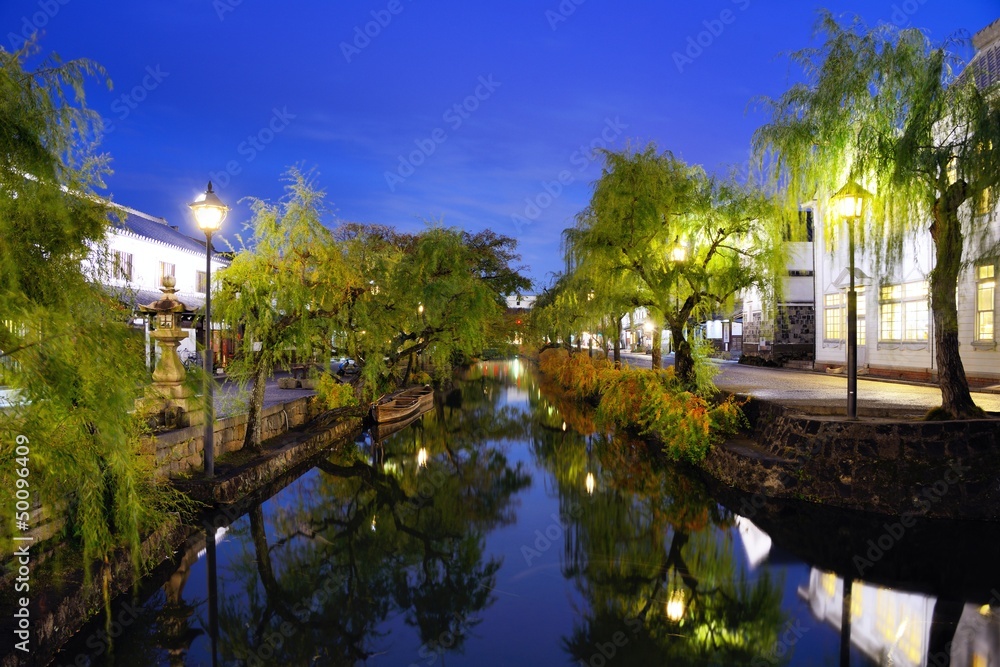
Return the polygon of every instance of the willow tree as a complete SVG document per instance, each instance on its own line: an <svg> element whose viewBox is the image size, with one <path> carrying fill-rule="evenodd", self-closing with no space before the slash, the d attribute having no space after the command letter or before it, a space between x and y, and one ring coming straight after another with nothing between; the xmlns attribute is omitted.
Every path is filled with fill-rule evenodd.
<svg viewBox="0 0 1000 667"><path fill-rule="evenodd" d="M780 217L768 197L751 186L711 179L699 166L689 166L668 152L659 153L652 143L641 151L604 152L605 165L588 207L578 215L575 228L566 235L579 266L596 261L611 277L626 274L635 284L652 317L667 323L675 345L675 371L684 383L693 388L695 384L694 358L686 330L689 322L697 322L731 301L740 290L763 285L765 278L780 280L783 262ZM653 368L659 368L659 327L655 327Z"/></svg>
<svg viewBox="0 0 1000 667"><path fill-rule="evenodd" d="M884 25L869 30L857 19L843 26L828 12L823 12L817 26L826 39L820 47L798 51L792 56L805 70L806 79L775 100L765 100L772 115L771 122L755 132L754 150L771 164L775 181L784 184L791 208L806 200L825 202L844 182L857 181L874 195L862 242L876 260L876 269L885 274L900 262L906 239L914 233L929 232L936 261L928 279L936 344L935 355L942 398L941 413L956 419L983 415L972 399L960 354L956 291L961 270L988 238L990 216L1000 194L1000 108L995 85L989 88L986 73L967 69L959 74L956 58L942 45L933 45L921 31Z"/></svg>
<svg viewBox="0 0 1000 667"><path fill-rule="evenodd" d="M370 399L411 379L419 363L428 363L439 377L447 376L455 360L466 360L507 341L512 334L506 316L505 295L530 287L530 282L519 273L516 240L487 231L476 234L432 224L418 234L403 234L383 226L348 224L336 232L345 261L359 272L361 292L352 292L345 308L338 314L338 329L344 351L360 363L359 391Z"/></svg>
<svg viewBox="0 0 1000 667"><path fill-rule="evenodd" d="M64 515L72 540L81 545L85 564L106 558L116 546L129 545L138 565L140 538L164 519L166 491L152 483L151 462L142 454L140 421L135 415L135 402L148 378L143 361L143 343L129 325L130 313L101 289L97 280L103 267L86 259L98 257L110 223L108 207L91 194L106 171L106 161L91 151L101 119L85 107L85 85L92 77L104 77L101 68L83 59L64 63L52 56L33 72L24 68L35 47L29 44L13 54L0 49L0 385L16 391L15 406L0 409L0 498L6 508L14 506L16 444L26 446L31 454L16 465L27 470L31 497L45 499L46 510ZM0 532L9 536L9 516ZM66 506L51 505L60 498Z"/></svg>
<svg viewBox="0 0 1000 667"><path fill-rule="evenodd" d="M286 196L277 204L251 198L252 217L247 226L253 231L250 246L237 253L229 267L219 277L220 288L216 303L217 313L238 335L238 347L228 373L242 384L253 383L249 401L248 423L243 448L260 451L262 435L261 421L265 384L277 366L287 366L318 349L324 362L329 359L329 342L336 316L356 282L355 272L346 265L330 231L323 223L325 213L324 192L318 189L308 175L293 168L287 174Z"/></svg>

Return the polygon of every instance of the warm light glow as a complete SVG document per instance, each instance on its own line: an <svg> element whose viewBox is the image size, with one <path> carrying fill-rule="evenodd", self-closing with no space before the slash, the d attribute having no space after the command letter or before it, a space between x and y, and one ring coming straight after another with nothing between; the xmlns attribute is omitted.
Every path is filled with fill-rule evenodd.
<svg viewBox="0 0 1000 667"><path fill-rule="evenodd" d="M989 604L985 604L979 609L979 613L983 616L989 616L991 613L991 607Z"/></svg>
<svg viewBox="0 0 1000 667"><path fill-rule="evenodd" d="M652 321L651 320L647 320L644 324L644 329L647 334L651 334L653 332L654 326Z"/></svg>
<svg viewBox="0 0 1000 667"><path fill-rule="evenodd" d="M871 199L871 194L856 182L851 180L831 198L831 203L835 208L840 217L847 219L853 219L862 217L866 200Z"/></svg>
<svg viewBox="0 0 1000 667"><path fill-rule="evenodd" d="M900 625L896 633L895 640L893 641L898 642L902 638L906 630L908 623L909 619L906 617Z"/></svg>
<svg viewBox="0 0 1000 667"><path fill-rule="evenodd" d="M671 250L670 257L673 262L684 262L686 259L686 247L682 245L675 245Z"/></svg>
<svg viewBox="0 0 1000 667"><path fill-rule="evenodd" d="M837 203L839 212L841 217L848 218L858 217L860 214L860 210L861 199L848 195L838 199Z"/></svg>
<svg viewBox="0 0 1000 667"><path fill-rule="evenodd" d="M567 424L564 420L562 423L562 431L564 431L564 433L567 429Z"/></svg>
<svg viewBox="0 0 1000 667"><path fill-rule="evenodd" d="M587 493L591 495L594 493L595 487L596 482L593 473L588 472L585 479L585 486Z"/></svg>
<svg viewBox="0 0 1000 667"><path fill-rule="evenodd" d="M421 302L418 306L418 313L422 315L424 312L424 306Z"/></svg>
<svg viewBox="0 0 1000 667"><path fill-rule="evenodd" d="M426 467L428 460L428 453L427 449L422 447L419 450L417 454L417 463L419 467Z"/></svg>
<svg viewBox="0 0 1000 667"><path fill-rule="evenodd" d="M220 229L229 209L218 197L213 190L211 181L209 182L205 193L198 196L195 201L189 204L194 213L198 228L206 233L213 233Z"/></svg>
<svg viewBox="0 0 1000 667"><path fill-rule="evenodd" d="M594 299L595 297L595 293L594 291L590 291L587 296L587 300L590 301Z"/></svg>
<svg viewBox="0 0 1000 667"><path fill-rule="evenodd" d="M680 621L683 617L685 610L685 603L683 591L679 590L674 590L671 595L666 605L666 614L669 620L676 622Z"/></svg>
<svg viewBox="0 0 1000 667"><path fill-rule="evenodd" d="M374 515L371 524L371 529L373 532L376 531L377 518L377 514L375 517Z"/></svg>

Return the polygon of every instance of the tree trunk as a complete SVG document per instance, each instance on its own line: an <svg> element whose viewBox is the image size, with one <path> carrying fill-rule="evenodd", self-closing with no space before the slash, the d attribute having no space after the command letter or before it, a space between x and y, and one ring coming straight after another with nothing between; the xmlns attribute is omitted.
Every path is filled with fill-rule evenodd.
<svg viewBox="0 0 1000 667"><path fill-rule="evenodd" d="M620 344L622 317L617 317L615 324L615 335L613 351L613 357L615 368L620 368L621 362L621 342Z"/></svg>
<svg viewBox="0 0 1000 667"><path fill-rule="evenodd" d="M684 335L683 326L679 326L671 325L671 337L673 341L674 351L674 368L676 376L686 388L693 388L695 384L694 371L694 362L691 347Z"/></svg>
<svg viewBox="0 0 1000 667"><path fill-rule="evenodd" d="M265 388L267 377L267 370L263 360L258 360L254 370L254 381L248 408L248 415L246 431L242 448L249 451L258 452L262 451L262 416Z"/></svg>
<svg viewBox="0 0 1000 667"><path fill-rule="evenodd" d="M929 286L934 332L936 338L935 355L942 398L941 415L957 419L982 417L985 413L973 402L959 349L958 319L956 294L963 253L963 238L957 212L959 206L965 198L965 183L959 182L952 185L934 206L934 220L930 230L935 244L936 262L930 276Z"/></svg>
<svg viewBox="0 0 1000 667"><path fill-rule="evenodd" d="M652 358L651 363L652 370L662 369L662 336L660 326L655 326L652 332L651 351Z"/></svg>

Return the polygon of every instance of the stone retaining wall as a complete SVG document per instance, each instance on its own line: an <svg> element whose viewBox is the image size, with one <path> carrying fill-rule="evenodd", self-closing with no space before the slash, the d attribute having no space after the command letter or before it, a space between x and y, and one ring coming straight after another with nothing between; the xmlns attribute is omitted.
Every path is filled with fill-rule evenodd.
<svg viewBox="0 0 1000 667"><path fill-rule="evenodd" d="M151 439L150 444L155 456L155 476L157 480L203 470L204 426L198 425L160 434ZM264 408L262 415L262 439L266 440L281 434L314 418L320 411L314 396L307 396L284 403ZM216 420L214 442L216 458L226 453L240 449L246 432L248 417L246 413Z"/></svg>
<svg viewBox="0 0 1000 667"><path fill-rule="evenodd" d="M925 516L1000 519L1000 419L925 422L912 415L863 414L856 422L837 415L803 415L781 406L756 400L749 403L746 410L752 426L748 439L731 441L713 450L702 466L711 475L738 489L771 497L810 500L848 508L892 514L916 513Z"/></svg>

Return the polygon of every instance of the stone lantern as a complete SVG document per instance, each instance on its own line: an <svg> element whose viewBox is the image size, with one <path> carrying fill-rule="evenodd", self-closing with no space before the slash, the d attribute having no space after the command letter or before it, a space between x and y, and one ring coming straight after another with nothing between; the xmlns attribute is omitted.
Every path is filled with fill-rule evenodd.
<svg viewBox="0 0 1000 667"><path fill-rule="evenodd" d="M202 423L202 415L191 388L185 385L186 371L177 352L178 345L188 336L180 327L181 314L189 309L176 298L175 279L171 276L164 276L162 282L163 298L148 305L138 307L140 311L150 315L156 327L149 335L159 343L161 354L152 376L153 381L150 399L157 403L158 421L169 427L193 426Z"/></svg>

